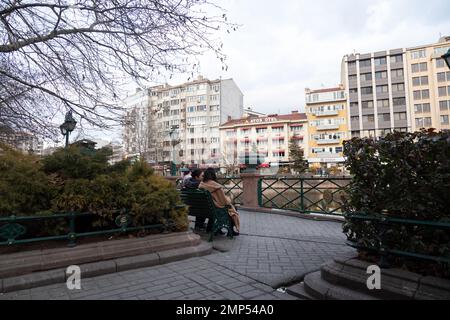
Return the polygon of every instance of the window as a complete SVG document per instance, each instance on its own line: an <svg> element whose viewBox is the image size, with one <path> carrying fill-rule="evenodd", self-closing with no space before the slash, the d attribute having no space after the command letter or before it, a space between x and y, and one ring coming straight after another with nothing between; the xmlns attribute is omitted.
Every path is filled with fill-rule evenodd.
<svg viewBox="0 0 450 320"><path fill-rule="evenodd" d="M390 60L391 64L395 63L399 63L403 62L403 57L400 53L400 55L394 55L390 57Z"/></svg>
<svg viewBox="0 0 450 320"><path fill-rule="evenodd" d="M351 116L351 122L359 122L359 116Z"/></svg>
<svg viewBox="0 0 450 320"><path fill-rule="evenodd" d="M440 107L440 111L444 111L448 110L450 105L450 101L440 101L439 104Z"/></svg>
<svg viewBox="0 0 450 320"><path fill-rule="evenodd" d="M377 100L377 107L380 108L389 108L389 100L387 99L383 99L381 100Z"/></svg>
<svg viewBox="0 0 450 320"><path fill-rule="evenodd" d="M211 116L210 118L210 122L220 122L220 116Z"/></svg>
<svg viewBox="0 0 450 320"><path fill-rule="evenodd" d="M356 102L351 102L350 104L350 108L358 108L358 103Z"/></svg>
<svg viewBox="0 0 450 320"><path fill-rule="evenodd" d="M447 94L447 87L443 86L445 87L438 87L438 95L439 97L446 96Z"/></svg>
<svg viewBox="0 0 450 320"><path fill-rule="evenodd" d="M383 114L378 114L378 121L381 122L390 122L390 115L389 113L385 113Z"/></svg>
<svg viewBox="0 0 450 320"><path fill-rule="evenodd" d="M207 109L206 105L200 105L196 107L196 111L200 111L198 112L202 111L206 111Z"/></svg>
<svg viewBox="0 0 450 320"><path fill-rule="evenodd" d="M376 87L377 93L388 93L388 86L386 85L381 85Z"/></svg>
<svg viewBox="0 0 450 320"><path fill-rule="evenodd" d="M349 62L348 63L348 68L356 68L356 61L351 61Z"/></svg>
<svg viewBox="0 0 450 320"><path fill-rule="evenodd" d="M423 127L423 118L417 118L416 117L415 122L416 127L421 128Z"/></svg>
<svg viewBox="0 0 450 320"><path fill-rule="evenodd" d="M281 152L275 152L271 153L273 154L273 157L285 157L285 152L283 151Z"/></svg>
<svg viewBox="0 0 450 320"><path fill-rule="evenodd" d="M351 133L351 137L354 138L359 138L360 136L360 132L358 131L352 131Z"/></svg>
<svg viewBox="0 0 450 320"><path fill-rule="evenodd" d="M431 127L432 123L431 117L427 117L425 118L424 119L424 126L427 127Z"/></svg>
<svg viewBox="0 0 450 320"><path fill-rule="evenodd" d="M343 147L336 147L335 149L335 153L342 153L343 151Z"/></svg>
<svg viewBox="0 0 450 320"><path fill-rule="evenodd" d="M372 94L373 92L373 88L371 87L362 87L361 90L361 94Z"/></svg>
<svg viewBox="0 0 450 320"><path fill-rule="evenodd" d="M404 74L403 69L393 69L392 71L391 69L391 74L392 78L399 78L404 76Z"/></svg>
<svg viewBox="0 0 450 320"><path fill-rule="evenodd" d="M396 112L398 113L394 113L394 119L395 121L406 120L407 118L407 113L405 112Z"/></svg>
<svg viewBox="0 0 450 320"><path fill-rule="evenodd" d="M349 75L349 79L348 77L349 82L353 81L357 81L357 76L355 75Z"/></svg>
<svg viewBox="0 0 450 320"><path fill-rule="evenodd" d="M211 105L210 107L210 111L219 111L219 105Z"/></svg>
<svg viewBox="0 0 450 320"><path fill-rule="evenodd" d="M374 61L375 66L377 66L386 65L387 63L386 57L382 57L378 58L375 58Z"/></svg>
<svg viewBox="0 0 450 320"><path fill-rule="evenodd" d="M413 92L413 96L414 100L428 99L429 97L429 90L427 89L425 90L417 90Z"/></svg>
<svg viewBox="0 0 450 320"><path fill-rule="evenodd" d="M392 99L392 101L393 105L394 103L394 107L403 106L407 105L406 104L406 99L404 98L396 98Z"/></svg>
<svg viewBox="0 0 450 320"><path fill-rule="evenodd" d="M272 132L275 133L280 133L284 132L284 128L282 127L275 127L277 128L272 128Z"/></svg>
<svg viewBox="0 0 450 320"><path fill-rule="evenodd" d="M429 81L428 83L428 76L423 76L421 77L413 77L413 86L428 85Z"/></svg>
<svg viewBox="0 0 450 320"><path fill-rule="evenodd" d="M298 132L302 131L303 127L304 126L291 126L291 128L290 128L292 132Z"/></svg>
<svg viewBox="0 0 450 320"><path fill-rule="evenodd" d="M428 71L427 64L425 61L424 63L420 63L419 66L420 71L423 72Z"/></svg>
<svg viewBox="0 0 450 320"><path fill-rule="evenodd" d="M449 123L449 115L441 115L440 117L440 121L441 125L448 125Z"/></svg>
<svg viewBox="0 0 450 320"><path fill-rule="evenodd" d="M257 134L266 134L267 132L267 128L257 128L256 131Z"/></svg>
<svg viewBox="0 0 450 320"><path fill-rule="evenodd" d="M437 76L437 81L440 82L445 82L446 80L446 73L444 72L440 72L442 73L438 73Z"/></svg>
<svg viewBox="0 0 450 320"><path fill-rule="evenodd" d="M211 95L210 97L210 101L218 101L219 99L219 95Z"/></svg>
<svg viewBox="0 0 450 320"><path fill-rule="evenodd" d="M227 137L234 137L236 133L235 131L227 131L226 133Z"/></svg>
<svg viewBox="0 0 450 320"><path fill-rule="evenodd" d="M375 119L374 115L365 115L361 118L363 118L363 122L373 123L375 120Z"/></svg>
<svg viewBox="0 0 450 320"><path fill-rule="evenodd" d="M357 94L358 93L358 89L356 88L350 88L349 91L350 94Z"/></svg>
<svg viewBox="0 0 450 320"><path fill-rule="evenodd" d="M364 81L371 81L372 79L372 74L370 73L365 73L361 74L361 80Z"/></svg>
<svg viewBox="0 0 450 320"><path fill-rule="evenodd" d="M378 79L386 79L387 77L387 72L385 71L378 71L380 72L375 72L375 78Z"/></svg>
<svg viewBox="0 0 450 320"><path fill-rule="evenodd" d="M414 107L415 113L423 113L430 112L430 104L428 103L424 103L426 104L415 104Z"/></svg>
<svg viewBox="0 0 450 320"><path fill-rule="evenodd" d="M393 84L392 87L392 91L395 92L400 92L405 90L404 84L403 83L399 83L397 84Z"/></svg>
<svg viewBox="0 0 450 320"><path fill-rule="evenodd" d="M371 67L371 60L369 59L365 60L361 60L359 61L360 65L360 68L369 67Z"/></svg>
<svg viewBox="0 0 450 320"><path fill-rule="evenodd" d="M445 63L444 59L441 58L437 58L436 61L436 68L441 68L445 67Z"/></svg>
<svg viewBox="0 0 450 320"><path fill-rule="evenodd" d="M419 50L411 52L411 59L415 59L424 58L426 57L426 53L425 49L420 49L422 50Z"/></svg>
<svg viewBox="0 0 450 320"><path fill-rule="evenodd" d="M362 104L362 108L364 109L373 108L374 106L373 101L363 101Z"/></svg>
<svg viewBox="0 0 450 320"><path fill-rule="evenodd" d="M410 65L412 66L412 73L422 72L427 71L427 64L426 62L424 63L418 63Z"/></svg>

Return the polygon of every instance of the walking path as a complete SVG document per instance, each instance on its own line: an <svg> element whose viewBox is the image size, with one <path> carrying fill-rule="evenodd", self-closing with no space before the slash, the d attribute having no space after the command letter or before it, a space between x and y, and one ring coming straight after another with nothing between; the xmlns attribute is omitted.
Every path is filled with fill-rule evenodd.
<svg viewBox="0 0 450 320"><path fill-rule="evenodd" d="M2 294L0 294L0 300L7 299L157 299L161 300L180 299L201 300L218 299L249 300L296 299L276 288L300 279L304 274L319 269L320 265L338 256L352 256L356 252L345 244L345 237L340 223L334 222L309 220L286 216L241 211L242 230L240 236L230 240L224 237L216 237L214 241L215 252L210 255L157 266L105 275L81 280L81 290L68 290L65 284L59 284Z"/></svg>

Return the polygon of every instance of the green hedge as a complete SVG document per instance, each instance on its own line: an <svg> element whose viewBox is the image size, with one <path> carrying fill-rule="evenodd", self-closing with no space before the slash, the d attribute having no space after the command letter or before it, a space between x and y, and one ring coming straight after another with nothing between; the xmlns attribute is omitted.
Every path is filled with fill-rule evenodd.
<svg viewBox="0 0 450 320"><path fill-rule="evenodd" d="M437 133L433 130L424 131L413 133L404 133L396 132L377 140L366 138L354 138L344 143L344 153L347 158L346 166L353 176L345 206L346 212L362 213L367 215L397 217L404 219L439 222L450 222L450 132L446 131ZM432 256L450 258L450 237L449 230L426 227L390 224L382 230L380 223L347 219L343 229L349 240L361 245L378 248L383 244L388 248ZM393 264L406 265L414 269L423 263L416 260L393 258Z"/></svg>
<svg viewBox="0 0 450 320"><path fill-rule="evenodd" d="M186 209L173 209L182 202L174 186L164 178L154 174L152 169L144 162L129 163L125 161L112 165L108 164L109 149L91 150L73 145L66 149L61 149L49 156L40 159L34 156L21 154L5 146L0 146L0 216L50 214L56 212L67 211L90 212L96 215L83 220L80 231L98 230L116 227L114 221L119 212L126 210L132 217L132 226L140 226L164 222L163 212L168 212L171 219L175 221L175 230L186 230L188 222ZM33 229L46 229L34 231L40 235L54 235L64 233L63 221L52 223L47 222L41 227L34 226Z"/></svg>

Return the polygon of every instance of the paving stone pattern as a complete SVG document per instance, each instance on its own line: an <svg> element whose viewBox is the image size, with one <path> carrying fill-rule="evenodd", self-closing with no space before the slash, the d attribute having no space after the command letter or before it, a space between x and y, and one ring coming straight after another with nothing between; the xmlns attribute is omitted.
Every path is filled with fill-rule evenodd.
<svg viewBox="0 0 450 320"><path fill-rule="evenodd" d="M82 290L68 290L65 284L59 284L2 294L0 294L0 300L23 299L139 299L165 300L284 300L297 298L276 290L277 287L298 279L306 273L318 269L320 265L337 256L351 256L355 251L344 244L345 239L340 222L315 221L286 216L248 212L241 212L242 234L232 240L222 237L214 239L215 254L146 268L126 271L81 280Z"/></svg>

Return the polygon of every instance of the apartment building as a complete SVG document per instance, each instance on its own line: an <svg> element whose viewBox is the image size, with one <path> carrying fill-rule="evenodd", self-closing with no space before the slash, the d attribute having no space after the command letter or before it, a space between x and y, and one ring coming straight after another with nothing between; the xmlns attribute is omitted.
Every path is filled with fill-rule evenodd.
<svg viewBox="0 0 450 320"><path fill-rule="evenodd" d="M137 111L131 114L136 118L144 123L143 130L144 141L140 140L140 132L130 125L131 141L138 143L141 149L145 150L145 157L150 163L167 164L174 160L178 164L184 164L193 167L203 167L207 165L218 167L220 154L220 142L219 125L230 118L241 118L243 113L243 94L233 79L217 80L209 80L200 76L196 80L175 86L166 85L156 86L146 89L141 97L138 92L135 98L129 98L138 106L144 106L145 111L141 113ZM125 149L128 150L128 139L124 139Z"/></svg>
<svg viewBox="0 0 450 320"><path fill-rule="evenodd" d="M378 137L394 130L401 131L407 131L411 129L411 116L409 112L409 97L407 89L407 65L405 48L365 54L353 54L344 56L342 64L342 82L345 86L346 90L348 110L347 121L351 137L367 136Z"/></svg>
<svg viewBox="0 0 450 320"><path fill-rule="evenodd" d="M329 168L333 166L341 166L345 160L343 156L343 141L347 139L349 135L347 124L347 103L344 86L342 85L332 88L325 88L317 90L305 89L305 93L306 113L308 121L308 161L311 167L316 167Z"/></svg>
<svg viewBox="0 0 450 320"><path fill-rule="evenodd" d="M358 53L344 56L342 63L342 80L346 87L347 101L349 108L348 116L349 130L352 136L369 136L378 137L394 130L401 131L415 131L423 128L450 129L448 121L450 105L450 74L440 56L450 48L450 37L443 37L435 44L414 47L389 50L365 54Z"/></svg>
<svg viewBox="0 0 450 320"><path fill-rule="evenodd" d="M275 114L264 116L250 116L243 118L229 121L220 126L222 158L221 165L239 165L242 158L252 153L256 153L263 158L265 163L277 164L281 164L289 162L289 144L291 139L294 139L307 154L308 139L307 128L308 124L306 114L294 110L291 114L281 115Z"/></svg>
<svg viewBox="0 0 450 320"><path fill-rule="evenodd" d="M450 129L449 114L450 116L450 71L441 56L450 49L450 37L443 37L436 43L407 49L407 53L406 58L409 77L408 78L408 87L410 95L411 105L411 125L413 132L422 128Z"/></svg>
<svg viewBox="0 0 450 320"><path fill-rule="evenodd" d="M149 139L150 129L149 125L150 115L151 97L149 89L142 89L138 88L135 93L127 97L124 102L125 108L126 110L125 125L123 129L123 136L124 156L125 158L140 157L147 159L149 158Z"/></svg>
<svg viewBox="0 0 450 320"><path fill-rule="evenodd" d="M43 155L44 145L43 140L35 136L25 132L19 132L8 129L2 129L0 133L0 142L10 146L11 147L24 153L30 153L38 155Z"/></svg>

